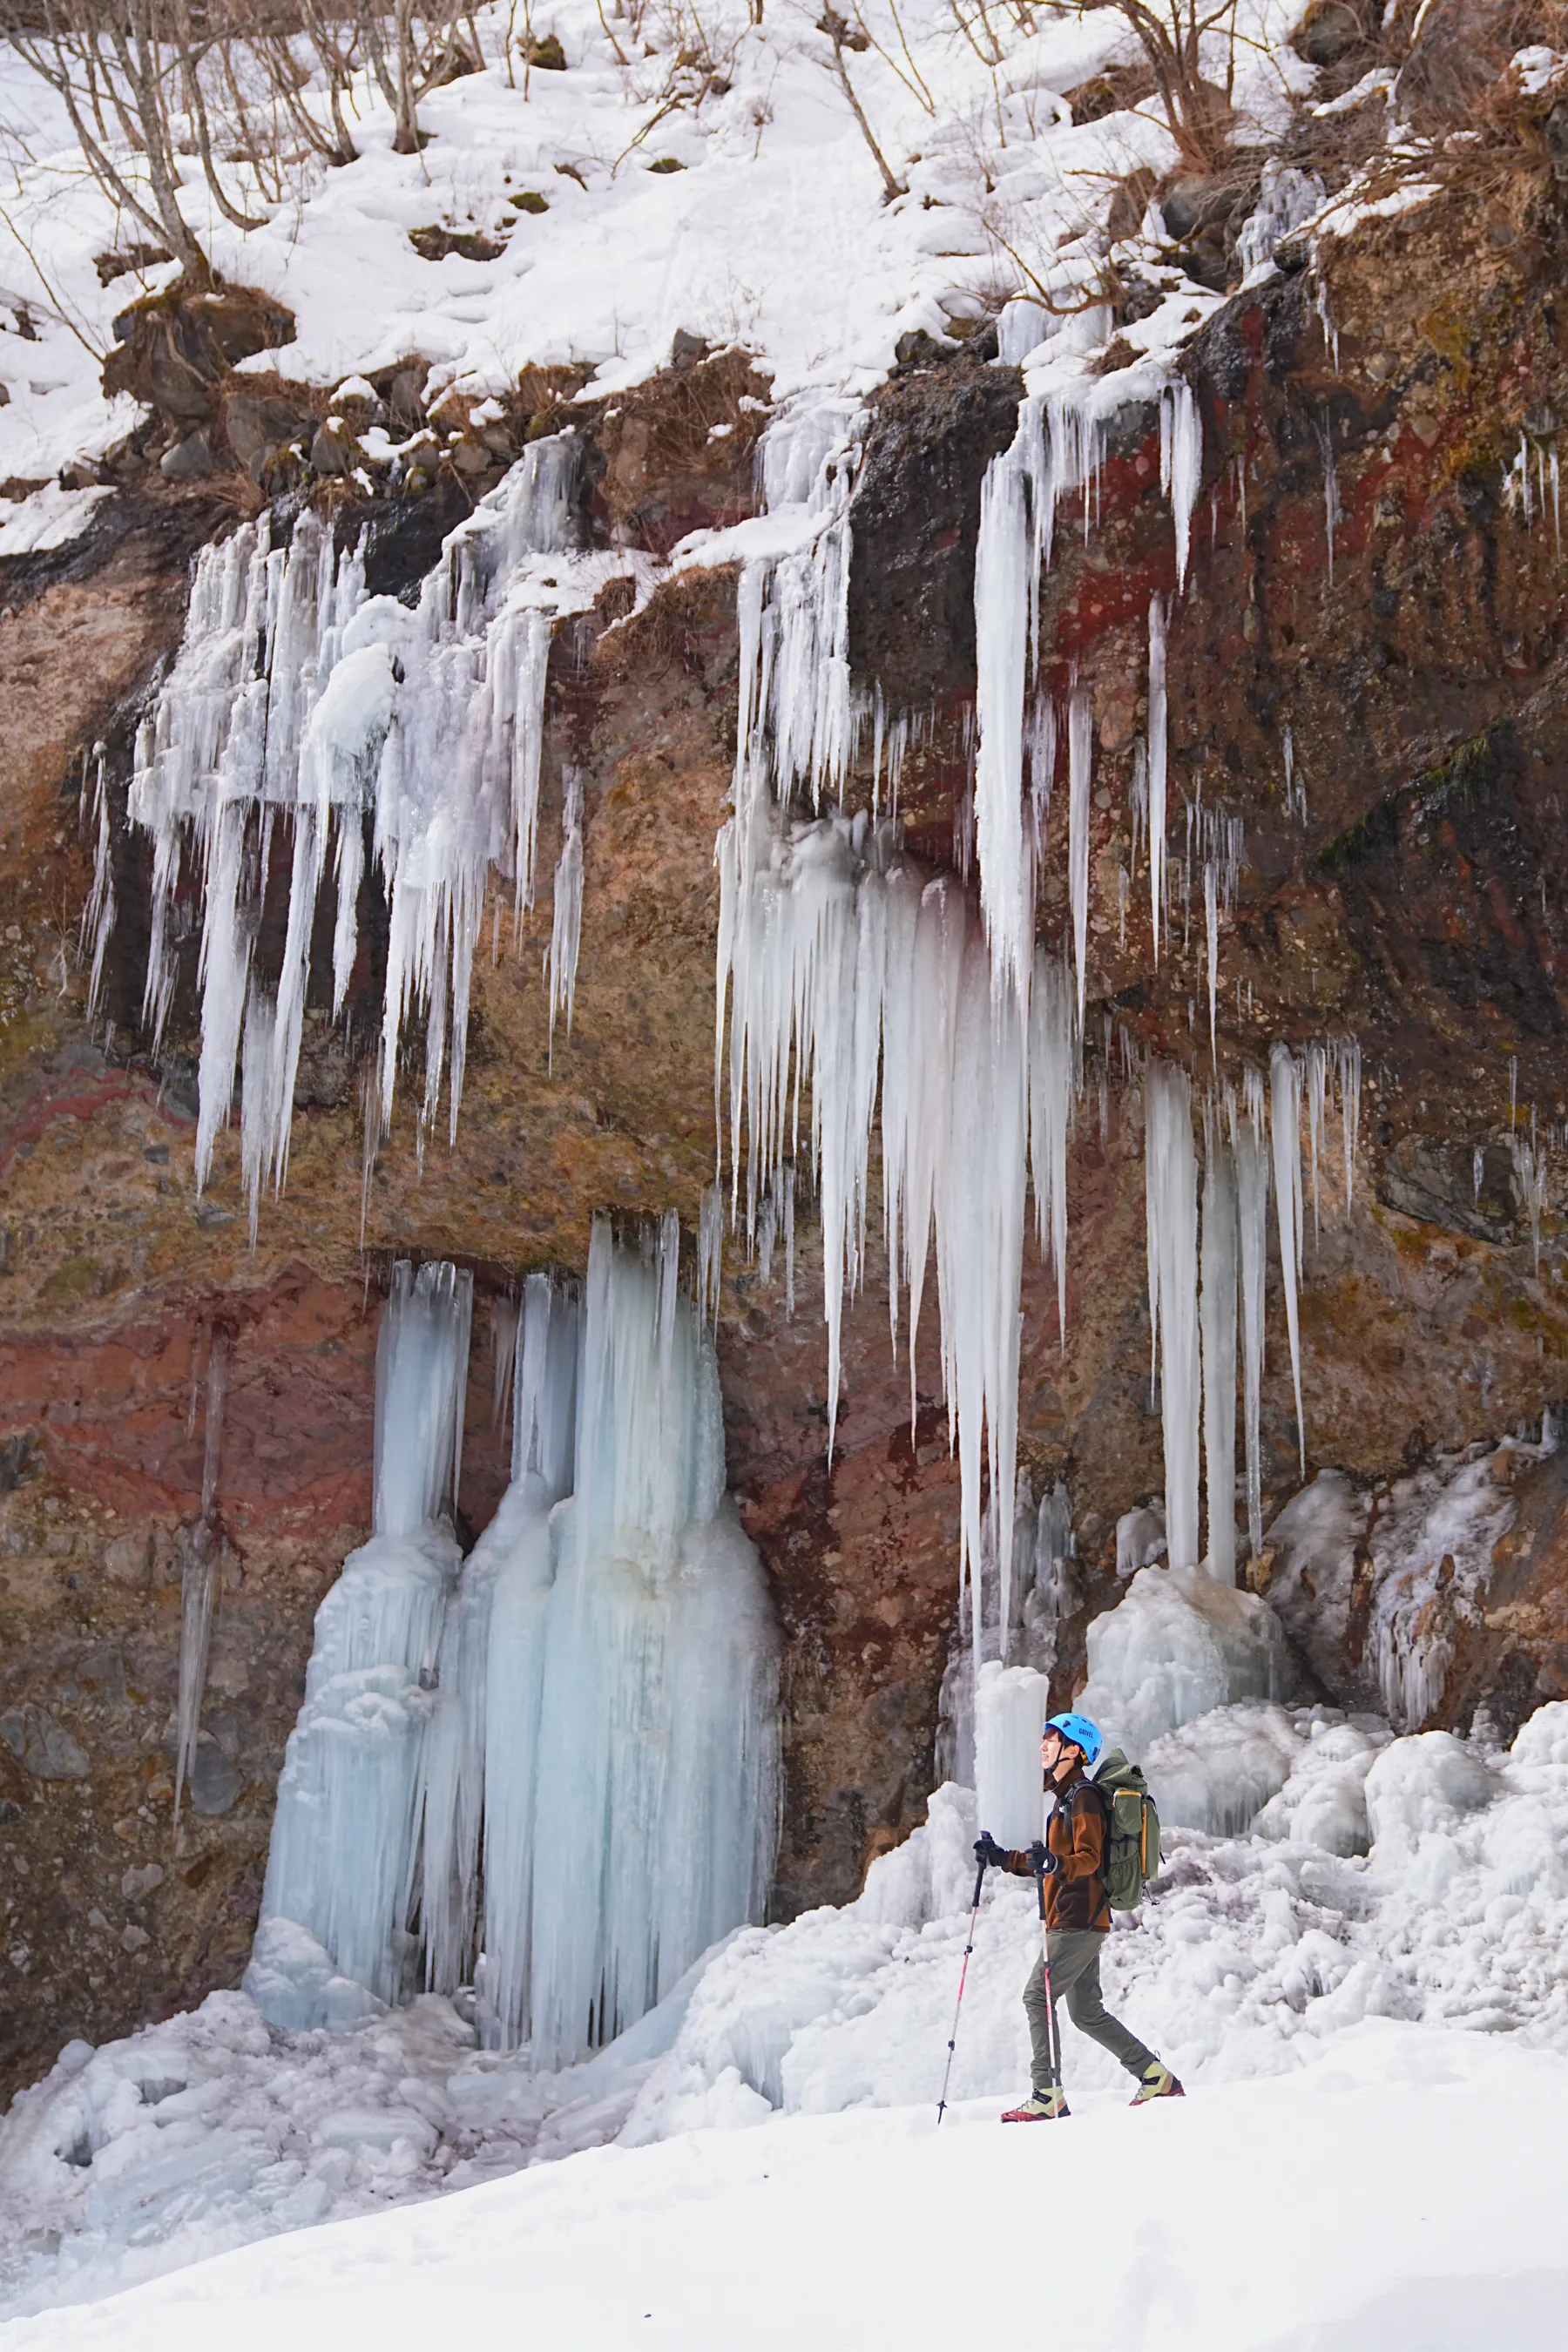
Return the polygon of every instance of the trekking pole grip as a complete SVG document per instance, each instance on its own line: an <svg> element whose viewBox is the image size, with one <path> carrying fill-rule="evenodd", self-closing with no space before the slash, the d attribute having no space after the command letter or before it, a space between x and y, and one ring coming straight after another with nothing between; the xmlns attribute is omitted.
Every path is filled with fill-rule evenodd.
<svg viewBox="0 0 1568 2352"><path fill-rule="evenodd" d="M977 1872L972 1910L978 1910L982 1898L984 1879L987 1864L983 1859L977 1865Z"/></svg>

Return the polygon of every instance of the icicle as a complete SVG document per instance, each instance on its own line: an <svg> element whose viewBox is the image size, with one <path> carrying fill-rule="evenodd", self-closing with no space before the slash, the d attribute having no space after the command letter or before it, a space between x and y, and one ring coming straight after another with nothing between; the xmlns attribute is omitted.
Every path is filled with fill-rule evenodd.
<svg viewBox="0 0 1568 2352"><path fill-rule="evenodd" d="M1189 1083L1184 1072L1173 1066L1154 1064L1145 1084L1146 1205L1152 1328L1158 1340L1164 1460L1168 1557L1173 1567L1194 1567L1199 1562L1199 1399L1197 1182Z"/></svg>
<svg viewBox="0 0 1568 2352"><path fill-rule="evenodd" d="M1192 387L1180 378L1161 394L1161 488L1170 493L1174 536L1177 594L1184 589L1190 554L1192 518L1201 484L1203 448L1201 411Z"/></svg>
<svg viewBox="0 0 1568 2352"><path fill-rule="evenodd" d="M1301 1471L1305 1471L1304 1420L1301 1405L1299 1314L1299 1281L1304 1224L1300 1139L1300 1070L1288 1046L1277 1043L1270 1056L1271 1127L1276 1206Z"/></svg>
<svg viewBox="0 0 1568 2352"><path fill-rule="evenodd" d="M1032 855L1037 867L1043 858L1046 851L1050 803L1054 782L1058 743L1057 709L1050 696L1042 692L1036 698L1027 738L1031 803Z"/></svg>
<svg viewBox="0 0 1568 2352"><path fill-rule="evenodd" d="M1068 871L1073 925L1079 1020L1082 1022L1085 1000L1089 885L1089 836L1093 737L1091 696L1087 687L1075 685L1070 697L1068 715L1069 787L1069 843Z"/></svg>
<svg viewBox="0 0 1568 2352"><path fill-rule="evenodd" d="M1026 1000L1032 950L1032 902L1026 866L1022 801L1024 700L1028 650L1029 570L1034 559L1024 475L1015 448L992 460L982 485L973 590L976 634L976 713L979 733L974 785L975 828L983 919L998 981L1011 982L1021 1003Z"/></svg>
<svg viewBox="0 0 1568 2352"><path fill-rule="evenodd" d="M443 1261L414 1267L403 1260L393 1268L392 1287L382 1316L377 1351L374 1524L378 1533L410 1535L435 1517L445 1504L455 1504L458 1486L472 1296L472 1276Z"/></svg>
<svg viewBox="0 0 1568 2352"><path fill-rule="evenodd" d="M583 814L583 787L580 771L569 765L563 771L563 844L554 880L552 929L548 974L549 1020L551 1067L557 1010L564 1011L567 1035L571 1032L580 940L584 879Z"/></svg>
<svg viewBox="0 0 1568 2352"><path fill-rule="evenodd" d="M1312 1205L1315 1245L1320 1238L1320 1210L1319 1165L1325 1115L1328 1058L1326 1049L1314 1041L1305 1048L1304 1071L1309 1118Z"/></svg>
<svg viewBox="0 0 1568 2352"><path fill-rule="evenodd" d="M1219 939L1218 876L1215 861L1209 858L1205 860L1204 874L1205 928L1211 1049L1211 1061L1217 1069L1217 1042L1216 1012Z"/></svg>
<svg viewBox="0 0 1568 2352"><path fill-rule="evenodd" d="M437 1712L435 1684L447 1598L461 1562L456 1541L433 1515L455 1490L471 1312L471 1277L448 1264L396 1265L378 1338L374 1494L376 1534L350 1558L319 1609L304 1699L280 1775L261 1918L246 1986L272 2022L298 2027L352 2024L405 1990L400 1937L411 1895L425 1730Z"/></svg>
<svg viewBox="0 0 1568 2352"><path fill-rule="evenodd" d="M723 1215L722 1185L716 1181L703 1191L699 1222L697 1303L700 1318L705 1328L717 1324L722 1287Z"/></svg>
<svg viewBox="0 0 1568 2352"><path fill-rule="evenodd" d="M1331 413L1325 404L1320 420L1315 425L1323 464L1325 519L1328 584L1331 592L1334 577L1334 530L1343 518L1338 490L1336 465L1332 443L1332 424Z"/></svg>
<svg viewBox="0 0 1568 2352"><path fill-rule="evenodd" d="M1211 1108L1205 1114L1205 1151L1203 1200L1200 1315L1201 1321L1205 1457L1207 1505L1207 1568L1212 1577L1229 1585L1236 1582L1235 1465L1237 1309L1237 1189L1234 1160L1219 1132L1219 1122Z"/></svg>
<svg viewBox="0 0 1568 2352"><path fill-rule="evenodd" d="M1249 1066L1245 1073L1246 1101L1236 1138L1238 1234L1240 1242L1241 1315L1248 1523L1252 1558L1257 1559L1262 1542L1261 1491L1260 1388L1265 1358L1267 1223L1268 1179L1262 1074Z"/></svg>
<svg viewBox="0 0 1568 2352"><path fill-rule="evenodd" d="M112 835L104 745L95 745L90 762L92 781L90 818L94 834L93 877L81 919L80 940L82 952L91 950L87 1010L89 1021L95 1017L100 1003L107 950L116 919L117 907L112 864ZM83 813L87 813L89 763L84 761Z"/></svg>
<svg viewBox="0 0 1568 2352"><path fill-rule="evenodd" d="M1166 604L1158 593L1151 600L1149 627L1148 815L1152 928L1155 968L1159 962L1165 887L1163 866L1165 849L1167 773Z"/></svg>
<svg viewBox="0 0 1568 2352"><path fill-rule="evenodd" d="M1541 1257L1541 1221L1547 1197L1547 1168L1545 1152L1538 1148L1532 1111L1531 1134L1528 1139L1517 1131L1510 1135L1510 1150L1514 1171L1531 1234L1535 1274L1539 1276Z"/></svg>
<svg viewBox="0 0 1568 2352"><path fill-rule="evenodd" d="M1359 1041L1349 1035L1337 1040L1334 1048L1342 1120L1345 1184L1345 1207L1347 1217L1353 1205L1354 1162L1358 1144L1362 1062Z"/></svg>
<svg viewBox="0 0 1568 2352"><path fill-rule="evenodd" d="M605 1220L595 1221L579 1386L575 1492L551 1527L555 1578L543 1607L527 1973L529 2037L535 2064L555 2067L620 2031L664 1995L706 1946L759 1911L771 1869L776 1825L776 1641L759 1561L723 1492L723 1440L716 1368L688 1305L669 1320L659 1265L612 1246Z"/></svg>
<svg viewBox="0 0 1568 2352"><path fill-rule="evenodd" d="M1059 1348L1065 1356L1067 1231L1066 1157L1074 1089L1072 993L1063 966L1037 950L1029 1019L1029 1134L1037 1236L1041 1251L1054 1265L1057 1276Z"/></svg>

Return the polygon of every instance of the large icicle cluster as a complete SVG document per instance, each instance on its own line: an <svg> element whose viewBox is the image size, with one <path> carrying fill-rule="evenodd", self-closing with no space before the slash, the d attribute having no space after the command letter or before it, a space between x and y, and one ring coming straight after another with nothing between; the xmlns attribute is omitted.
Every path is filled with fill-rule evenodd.
<svg viewBox="0 0 1568 2352"><path fill-rule="evenodd" d="M871 814L821 815L824 793L842 794L860 718L846 660L853 433L838 413L803 411L768 436L764 488L795 509L790 551L749 564L739 585L741 709L731 818L721 833L716 1096L729 1098L732 1206L766 1265L794 1184L804 1091L824 1243L830 1451L839 1396L841 1312L864 1274L874 1141L879 1144L894 1344L900 1285L910 1291L910 1388L928 1250L935 1241L944 1392L962 1470L961 1586L994 1568L996 1593L969 1611L976 1669L986 1622L996 1623L1004 1665L1011 1635L1020 1292L1026 1171L1033 1169L1038 1239L1057 1264L1058 1318L1065 1346L1066 1143L1082 1072L1093 746L1092 697L1074 673L1060 704L1039 679L1039 588L1064 497L1081 494L1086 529L1094 505L1112 395L1080 385L1025 399L1012 446L991 463L983 488L974 588L977 642L974 826L980 903L952 877L930 878L901 852L896 824L878 818L886 717L875 703L877 772ZM1298 1295L1304 1233L1301 1102L1307 1105L1314 1217L1330 1081L1338 1078L1349 1208L1360 1085L1359 1050L1350 1041L1275 1050L1268 1074L1245 1072L1242 1104L1225 1087L1205 1108L1202 1218L1191 1081L1173 1067L1151 1066L1145 1085L1149 1285L1164 1439L1168 1559L1235 1583L1236 1350L1241 1346L1249 1533L1261 1542L1260 1398L1270 1150L1299 1431L1301 1422ZM1146 825L1155 960L1176 908L1190 945L1195 876L1201 872L1212 1056L1216 1052L1220 917L1234 901L1244 848L1239 819L1189 799L1184 850L1168 845L1167 596L1156 593L1149 612L1149 723L1133 765L1133 855ZM1163 488L1172 499L1177 595L1184 583L1202 457L1201 421L1191 388L1167 380L1159 393ZM1067 739L1071 968L1035 945L1035 881L1060 740ZM1199 1524L1204 1486L1211 1498L1206 1549ZM791 814L805 790L815 814Z"/></svg>
<svg viewBox="0 0 1568 2352"><path fill-rule="evenodd" d="M1031 688L1038 695L1040 576L1050 562L1059 505L1080 495L1086 529L1096 500L1109 422L1126 392L1078 386L1028 396L1021 403L1014 442L990 463L983 486L974 581L977 655L976 692L975 839L984 931L999 977L1027 999L1034 940L1034 866L1041 844L1026 818L1026 771L1037 760L1042 739L1054 761L1057 728L1039 729L1027 716ZM1202 462L1202 420L1191 387L1179 378L1160 391L1162 486L1172 500L1178 593L1184 582ZM1089 882L1088 827L1093 730L1089 695L1075 688L1068 698L1069 799L1068 866L1079 1017L1083 1010ZM1164 680L1165 604L1158 596L1151 611L1149 772L1151 876L1156 931L1161 921L1165 787ZM1031 808L1048 798L1051 776L1029 773Z"/></svg>
<svg viewBox="0 0 1568 2352"><path fill-rule="evenodd" d="M322 1603L301 1718L289 1745L249 1990L275 2023L338 2024L412 1990L423 1949L423 1981L442 1991L476 1982L486 2041L556 2066L636 2021L723 1933L761 1910L773 1859L778 1802L777 1643L759 1562L725 1494L722 1425L713 1348L679 1283L679 1229L672 1214L641 1250L616 1246L606 1219L595 1221L583 1307L544 1276L529 1277L514 1360L513 1483L466 1564L436 1514L453 1467L467 1353L468 1279L443 1266L401 1281L384 1320L378 1402L377 1532Z"/></svg>
<svg viewBox="0 0 1568 2352"><path fill-rule="evenodd" d="M1066 1148L1077 1073L1077 1025L1061 969L1030 946L1024 986L1002 992L968 893L950 878L931 880L899 849L894 825L862 815L790 820L791 795L805 785L814 803L841 785L857 732L846 654L852 446L838 412L805 411L763 445L767 500L804 509L809 524L795 552L747 566L738 593L741 696L732 814L720 836L721 903L715 1093L728 1092L736 1210L743 1177L746 1233L765 1257L792 1212L802 1092L810 1090L809 1149L824 1235L830 1449L837 1412L841 1312L863 1276L874 1139L879 1136L894 1345L900 1281L909 1288L910 1389L929 1251L934 1234L944 1394L962 1465L962 1574L979 1570L984 1484L991 1494L989 1540L1005 1598L1010 1585L1016 1475L1020 1287L1028 1160L1032 1159L1039 1234L1055 1251L1065 1326ZM877 772L897 757L875 712Z"/></svg>
<svg viewBox="0 0 1568 2352"><path fill-rule="evenodd" d="M810 1090L809 1145L824 1234L830 1445L838 1399L840 1318L864 1271L873 1139L880 1139L882 1212L895 1329L899 1283L909 1288L910 1399L929 1251L934 1235L944 1395L963 1470L963 1559L972 1572L981 1560L983 1462L992 1497L1012 1497L1016 1482L1019 1307L1028 1160L1032 1158L1038 1223L1061 1259L1065 1252L1065 1159L1075 1076L1072 995L1061 970L1040 951L1026 1016L1011 991L999 993L968 893L950 878L930 880L896 848L891 827L838 817L763 830L754 814L746 834L739 815L721 840L721 1013L729 991L728 1086L737 1194L742 1180L740 1130L748 1136L743 1174L747 1232L756 1235L785 1163L799 1150L800 1096ZM1012 1560L1012 1514L994 1510L994 1545L1005 1607Z"/></svg>
<svg viewBox="0 0 1568 2352"><path fill-rule="evenodd" d="M170 1013L189 875L203 903L197 1181L205 1182L241 1075L243 1167L254 1229L262 1181L284 1182L317 902L329 882L333 892L331 1005L341 1013L355 964L359 897L368 858L379 865L387 898L389 933L376 1118L389 1120L404 1025L422 1011L426 1060L422 1124L433 1122L446 1074L454 1133L462 1093L471 970L488 884L498 876L511 881L519 914L533 898L546 673L553 617L590 603L609 560L566 553L574 441L567 435L538 442L448 541L413 606L366 591L363 547L339 551L330 530L307 509L282 541L268 514L198 557L182 650L138 740L129 815L153 842L153 897L144 1013L158 1039ZM557 910L551 994L570 1012L580 873L569 824L564 858L567 907ZM279 967L266 970L258 946L272 866L288 863L287 911ZM109 898L102 885L90 908L97 971Z"/></svg>
<svg viewBox="0 0 1568 2352"><path fill-rule="evenodd" d="M1159 1380L1165 1466L1165 1529L1168 1560L1173 1569L1204 1565L1221 1582L1235 1583L1236 1362L1241 1346L1249 1535L1255 1554L1261 1541L1260 1388L1264 1359L1268 1202L1271 1148L1280 1265L1301 1457L1304 1461L1298 1305L1303 1244L1302 1096L1310 1103L1310 1185L1316 1215L1320 1195L1320 1159L1332 1080L1344 1139L1344 1210L1352 1205L1354 1150L1359 1118L1360 1053L1353 1038L1309 1045L1300 1060L1282 1043L1272 1051L1268 1080L1249 1066L1239 1101L1228 1087L1205 1104L1201 1229L1191 1083L1175 1066L1153 1064L1144 1086L1147 1234L1152 1335ZM1200 1412L1208 1509L1206 1552L1199 1538Z"/></svg>

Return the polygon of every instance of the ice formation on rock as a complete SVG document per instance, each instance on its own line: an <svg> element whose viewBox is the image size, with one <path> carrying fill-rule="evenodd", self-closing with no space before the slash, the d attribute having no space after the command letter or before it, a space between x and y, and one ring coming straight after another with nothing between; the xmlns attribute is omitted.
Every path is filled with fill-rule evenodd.
<svg viewBox="0 0 1568 2352"><path fill-rule="evenodd" d="M1023 822L1026 704L1039 665L1039 573L1050 562L1058 509L1064 499L1081 492L1086 529L1102 464L1108 423L1127 396L1123 386L1101 393L1092 384L1025 397L1012 444L991 461L983 485L974 578L978 741L975 772L975 835L983 923L998 976L1024 997L1030 983L1034 877ZM1159 388L1162 488L1170 497L1175 540L1177 590L1184 583L1203 455L1201 414L1191 388L1180 379ZM1080 1015L1088 883L1088 791L1093 709L1086 691L1069 705L1071 810L1069 859ZM1165 606L1157 595L1150 610L1151 877L1158 936L1164 796L1163 672Z"/></svg>
<svg viewBox="0 0 1568 2352"><path fill-rule="evenodd" d="M1300 1069L1287 1045L1276 1045L1270 1061L1270 1120L1278 1231L1296 1410L1300 1466L1305 1471L1305 1431L1301 1402L1299 1312L1299 1286L1303 1238L1303 1202L1300 1135Z"/></svg>
<svg viewBox="0 0 1568 2352"><path fill-rule="evenodd" d="M185 876L193 871L202 890L200 1103L196 1143L197 1182L205 1182L242 1072L242 1159L254 1229L262 1182L283 1185L317 902L328 886L335 892L331 1007L341 1013L356 956L359 893L369 856L384 877L390 926L376 1116L383 1131L391 1115L400 1038L408 1021L422 1011L426 1051L422 1127L433 1123L446 1076L454 1132L462 1092L472 961L488 887L509 879L520 919L534 892L546 667L553 617L590 603L610 559L567 553L573 438L538 441L449 539L412 610L391 595L368 593L363 547L343 548L309 509L279 542L269 513L199 555L181 652L139 737L128 813L153 843L153 904L143 1013L157 1041L174 1001ZM568 906L557 905L552 999L570 1010L582 863L568 824L563 864ZM286 930L276 969L268 969L260 937L270 868L288 860ZM99 961L109 886L96 882L92 908Z"/></svg>
<svg viewBox="0 0 1568 2352"><path fill-rule="evenodd" d="M1145 1086L1147 1254L1152 1336L1157 1349L1165 1470L1165 1523L1169 1561L1173 1568L1194 1567L1199 1560L1199 1426L1200 1406L1197 1185L1190 1087L1184 1074L1172 1065L1152 1065Z"/></svg>
<svg viewBox="0 0 1568 2352"><path fill-rule="evenodd" d="M248 1990L274 2023L341 2026L412 1991L416 1969L439 1993L475 1981L486 2040L557 2065L630 2024L660 1998L709 1944L761 1908L771 1874L778 1807L776 1637L759 1562L725 1495L722 1426L712 1344L679 1281L679 1231L672 1213L641 1248L616 1246L605 1219L595 1221L583 1307L545 1276L529 1277L515 1355L513 1483L467 1563L437 1515L455 1490L471 1283L448 1265L399 1270L378 1350L376 1531L322 1602L301 1717L289 1745Z"/></svg>
<svg viewBox="0 0 1568 2352"><path fill-rule="evenodd" d="M1049 1676L1030 1667L989 1661L979 1666L974 1691L975 1785L979 1820L1005 1847L1024 1848L1042 1834L1044 1809L1040 1745L1042 1726L1049 1710Z"/></svg>
<svg viewBox="0 0 1568 2352"><path fill-rule="evenodd" d="M1037 1217L1062 1265L1065 1255L1065 1149L1074 1077L1072 993L1049 957L1036 950L1027 1014L1012 991L994 988L992 961L967 893L951 878L931 880L898 849L891 827L837 816L787 828L741 804L721 841L720 1013L728 1001L728 1089L734 1196L750 1235L761 1241L768 1198L798 1150L801 1095L810 1089L810 1150L824 1237L830 1446L837 1411L841 1311L863 1275L873 1137L880 1128L883 1229L894 1280L909 1289L910 1377L933 1233L944 1389L963 1471L963 1561L973 1570L981 1550L982 1446L992 1496L1012 1496L1016 1481L1019 1299L1028 1157L1033 1147ZM1005 1616L1011 1575L1011 1518L994 1513Z"/></svg>
<svg viewBox="0 0 1568 2352"><path fill-rule="evenodd" d="M1238 1264L1235 1159L1212 1116L1205 1117L1205 1148L1202 1202L1200 1319L1202 1353L1205 1472L1207 1504L1206 1561L1211 1575L1227 1585L1236 1581L1235 1464Z"/></svg>
<svg viewBox="0 0 1568 2352"><path fill-rule="evenodd" d="M305 1696L280 1775L260 1920L245 1986L275 2024L342 2027L401 1997L409 1949L404 1928L422 1748L447 1601L461 1561L449 1525L436 1515L455 1498L471 1305L471 1276L444 1264L397 1267L378 1337L374 1535L349 1559L318 1610Z"/></svg>

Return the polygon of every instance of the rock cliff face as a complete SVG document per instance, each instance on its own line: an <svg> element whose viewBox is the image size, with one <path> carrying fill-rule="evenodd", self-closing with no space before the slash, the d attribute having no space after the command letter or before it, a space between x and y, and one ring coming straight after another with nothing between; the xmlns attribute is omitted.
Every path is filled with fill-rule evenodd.
<svg viewBox="0 0 1568 2352"><path fill-rule="evenodd" d="M543 872L552 867L564 761L584 777L586 869L575 1022L551 1054L534 929L476 974L468 1084L455 1147L396 1129L364 1181L359 1092L366 1030L310 1013L288 1183L250 1248L235 1142L199 1200L192 1178L192 973L156 1067L139 1026L146 877L121 839L106 1023L88 1024L75 934L89 877L77 813L84 756L102 741L118 806L136 703L178 640L189 552L258 496L237 422L208 383L198 424L234 470L186 490L135 463L88 541L0 581L5 777L0 812L0 2094L32 2075L72 2033L98 2039L237 1979L254 1925L275 1780L301 1685L314 1606L368 1520L375 1298L391 1255L454 1255L477 1274L462 1510L482 1526L506 1476L484 1304L540 1264L582 1268L593 1210L679 1213L689 1235L713 1168L714 842L734 757L736 633L731 573L680 573L634 614L631 573L557 635L550 671ZM1532 1226L1513 1135L1568 1118L1563 948L1564 588L1553 485L1568 381L1556 201L1522 177L1506 197L1442 196L1234 299L1188 350L1206 451L1190 575L1169 631L1173 778L1246 824L1240 888L1220 947L1217 1059L1232 1076L1279 1040L1353 1031L1366 1074L1354 1208L1327 1171L1321 1231L1309 1214L1301 1367L1307 1459L1364 1477L1510 1428L1563 1396L1568 1324L1552 1199ZM892 1362L881 1261L846 1316L843 1406L829 1468L819 1249L803 1194L790 1314L782 1248L767 1276L729 1246L719 1336L731 1486L772 1579L785 1634L786 1811L774 1902L781 1914L855 1891L868 1858L918 1821L932 1774L938 1694L955 1618L957 1491L932 1332L922 1328L913 1428L906 1369ZM855 523L850 650L890 701L929 720L904 775L908 837L937 866L962 860L979 481L1015 426L1018 378L959 354L906 366L873 405ZM1210 1064L1201 882L1154 971L1143 868L1133 864L1130 797L1151 594L1175 586L1155 417L1130 408L1117 425L1088 535L1063 527L1041 600L1047 674L1090 686L1097 724L1088 1040L1127 1034L1206 1076ZM1060 1668L1070 1688L1086 1622L1114 1587L1114 1519L1162 1486L1158 1414L1150 1408L1139 1097L1114 1084L1083 1105L1071 1150L1066 1348L1051 1275L1026 1260L1020 1455L1035 1484L1066 1480L1079 1542L1078 1601ZM650 552L747 509L760 384L741 362L688 357L688 366L577 420L584 531ZM1518 1716L1568 1689L1563 1476L1548 1463L1523 1483L1485 1618L1451 1673L1437 1719ZM219 1449L220 1600L193 1802L176 1839L171 1820L182 1551L201 1505L205 1358L221 1330L231 1365ZM484 460L371 520L387 585L417 576ZM1264 1423L1275 1499L1301 1480L1281 1306L1271 1286ZM1066 925L1065 822L1053 816L1038 900L1042 937ZM531 387L514 440L564 389Z"/></svg>

